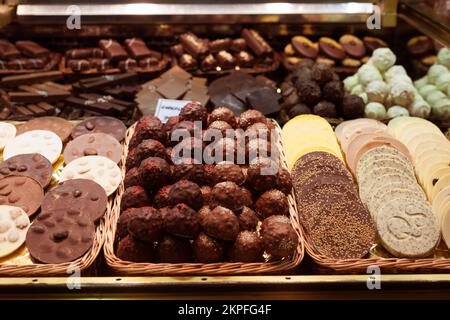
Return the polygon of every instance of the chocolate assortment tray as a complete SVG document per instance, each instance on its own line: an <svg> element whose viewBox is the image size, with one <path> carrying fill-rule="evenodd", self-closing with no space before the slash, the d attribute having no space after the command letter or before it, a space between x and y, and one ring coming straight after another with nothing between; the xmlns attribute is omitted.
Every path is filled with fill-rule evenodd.
<svg viewBox="0 0 450 320"><path fill-rule="evenodd" d="M120 161L122 146L118 139L123 139L125 131L123 124L119 125L120 121L112 118L93 118L83 122L70 122L60 118L49 117L36 119L26 122L1 122L2 130L9 133L10 142L6 143L0 165L0 182L2 190L2 205L0 209L2 216L2 244L0 252L0 275L13 277L48 276L65 276L78 272L89 272L91 266L95 263L105 240L105 215L112 209L114 186L110 186L101 181L101 176L97 168L108 167L108 174L113 171L118 185L120 180L120 170L116 163ZM7 210L16 223L17 232L4 225ZM26 218L18 216L22 211ZM12 191L6 190L14 184ZM19 233L19 239L12 235Z"/></svg>

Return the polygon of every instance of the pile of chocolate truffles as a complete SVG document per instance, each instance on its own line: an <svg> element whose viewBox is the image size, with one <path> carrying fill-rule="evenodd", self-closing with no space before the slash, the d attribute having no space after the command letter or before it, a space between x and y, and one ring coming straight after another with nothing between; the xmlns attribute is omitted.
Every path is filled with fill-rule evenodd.
<svg viewBox="0 0 450 320"><path fill-rule="evenodd" d="M345 119L352 119L362 116L364 112L364 101L359 97L355 95L346 95L342 82L331 66L321 63L316 63L311 60L305 59L298 64L296 69L286 77L280 87L283 101L282 104L282 109L289 119L302 114L314 114L328 118L335 118L342 117Z"/></svg>
<svg viewBox="0 0 450 320"><path fill-rule="evenodd" d="M205 164L190 157L175 165L172 161L172 151L178 143L170 140L171 133L177 130L193 131L198 122L209 129L213 128L222 131L227 129L268 130L273 125L257 110L249 110L236 117L230 109L224 107L216 109L210 114L199 103L189 103L181 111L180 116L172 117L164 124L156 117L147 114L139 120L129 146L129 153L126 163L125 190L121 200L121 214L118 220L116 236L118 244L116 254L122 260L138 262L183 263L189 262L206 263L227 262L261 262L291 257L296 251L299 239L289 219L289 207L287 195L291 193L292 186L290 173L281 167L269 176L263 169L272 159L258 157L241 166L229 161L213 164ZM230 138L221 138L211 143L218 143L223 146L225 152L236 153L236 141ZM207 145L198 138L192 137L180 141L191 146L193 151L197 148L204 149ZM247 141L246 150L253 148L252 141Z"/></svg>

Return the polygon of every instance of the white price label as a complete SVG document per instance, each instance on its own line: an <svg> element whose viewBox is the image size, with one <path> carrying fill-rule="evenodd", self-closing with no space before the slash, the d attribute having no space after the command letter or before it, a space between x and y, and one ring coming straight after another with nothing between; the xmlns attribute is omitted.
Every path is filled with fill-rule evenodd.
<svg viewBox="0 0 450 320"><path fill-rule="evenodd" d="M162 99L158 99L155 115L157 117L164 123L166 123L170 117L179 115L180 112L183 107L187 104L191 102L192 101L186 100L182 100Z"/></svg>

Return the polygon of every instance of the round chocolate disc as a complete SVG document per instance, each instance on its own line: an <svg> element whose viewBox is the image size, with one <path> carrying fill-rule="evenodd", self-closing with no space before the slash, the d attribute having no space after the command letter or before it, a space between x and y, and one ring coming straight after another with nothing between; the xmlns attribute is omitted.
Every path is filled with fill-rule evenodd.
<svg viewBox="0 0 450 320"><path fill-rule="evenodd" d="M94 222L104 216L107 204L107 196L103 187L91 180L83 179L73 179L61 183L51 190L46 194L42 204L42 213L51 212L58 210L66 210L69 214L78 213L89 218Z"/></svg>
<svg viewBox="0 0 450 320"><path fill-rule="evenodd" d="M15 156L8 159L0 163L0 179L9 176L13 175L18 176L26 176L34 179L40 183L43 188L44 188L50 183L52 175L52 166L48 159L41 155L37 153L30 154L24 154Z"/></svg>
<svg viewBox="0 0 450 320"><path fill-rule="evenodd" d="M126 127L123 122L115 118L111 117L92 117L80 123L73 129L71 134L74 139L82 135L89 133L103 133L111 135L119 141L122 141L125 137L126 131Z"/></svg>
<svg viewBox="0 0 450 320"><path fill-rule="evenodd" d="M32 216L36 212L37 212L41 205L44 197L44 191L40 183L30 177L20 176L8 176L0 179L0 205L8 205L20 207L26 212L28 216Z"/></svg>
<svg viewBox="0 0 450 320"><path fill-rule="evenodd" d="M56 210L52 212L41 213L32 224L27 233L26 240L26 245L32 257L37 260L43 263L56 264L73 261L85 254L92 246L95 234L95 226L88 217L64 210Z"/></svg>
<svg viewBox="0 0 450 320"><path fill-rule="evenodd" d="M112 160L117 163L121 160L122 147L120 143L113 137L107 134L103 133L90 133L78 137L68 143L65 149L64 154L64 160L66 164L78 158L85 156L97 155L106 157Z"/></svg>
<svg viewBox="0 0 450 320"><path fill-rule="evenodd" d="M39 130L43 130L52 131L60 137L63 142L66 142L70 136L72 129L72 125L66 120L62 118L58 117L49 116L47 117L41 117L30 120L25 123L19 127L17 133L18 135L28 131Z"/></svg>

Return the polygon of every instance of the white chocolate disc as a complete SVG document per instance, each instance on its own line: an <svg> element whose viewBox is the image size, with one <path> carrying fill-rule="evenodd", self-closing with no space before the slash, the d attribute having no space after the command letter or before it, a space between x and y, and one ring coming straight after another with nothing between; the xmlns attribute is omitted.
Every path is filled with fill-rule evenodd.
<svg viewBox="0 0 450 320"><path fill-rule="evenodd" d="M45 130L34 130L23 133L17 136L5 145L3 157L6 160L16 155L34 153L38 153L48 159L52 164L56 162L60 155L62 150L62 141L55 133Z"/></svg>
<svg viewBox="0 0 450 320"><path fill-rule="evenodd" d="M71 161L67 166L63 168L60 181L64 181L74 179L86 179L93 180L104 188L108 196L112 194L118 187L122 178L121 170L115 162L103 156L85 156Z"/></svg>
<svg viewBox="0 0 450 320"><path fill-rule="evenodd" d="M21 208L17 207L4 205L0 205L0 257L6 256L12 253L18 249L25 241L27 232L30 226L30 222L29 218L25 212Z"/></svg>
<svg viewBox="0 0 450 320"><path fill-rule="evenodd" d="M6 144L16 136L16 131L17 131L15 126L9 123L4 122L0 122L0 151L1 149L2 151Z"/></svg>

